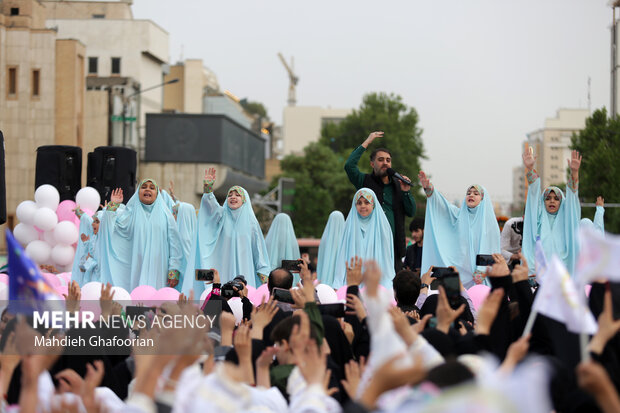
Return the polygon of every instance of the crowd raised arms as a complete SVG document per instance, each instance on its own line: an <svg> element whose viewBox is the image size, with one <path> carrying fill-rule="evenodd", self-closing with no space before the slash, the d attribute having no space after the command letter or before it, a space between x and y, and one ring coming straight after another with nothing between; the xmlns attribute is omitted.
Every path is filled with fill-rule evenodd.
<svg viewBox="0 0 620 413"><path fill-rule="evenodd" d="M80 287L96 280L102 283L99 302L104 320L128 317L129 309L115 301L113 285L129 291L142 286L177 289L180 298L154 309L153 321L173 314L191 319L211 314L214 308L223 310L214 324L203 328L160 328L121 330L128 338L157 342L148 353L136 343L129 356L117 356L104 348L89 364L72 356L32 355L23 337L55 337L56 330L35 331L5 310L0 321L0 377L7 404L20 404L20 411L152 412L253 411L294 412L516 411L521 412L620 411L620 321L614 319L614 302L620 301L620 284L606 282L605 276L590 283L587 305L574 271L579 251L579 226L592 229L602 240L604 200L599 198L594 222L581 222L578 188L581 155L574 150L568 162L570 176L565 193L557 187L542 188L531 150L523 154L528 190L524 216L509 220L501 233L488 189L478 183L467 186L460 206L452 205L420 170L417 179L427 199L424 216L417 215L408 227L413 243L406 245L405 219L417 214L409 178L393 171L391 149L378 147L370 152L370 173L362 173L357 166L364 152L386 135L379 130L370 134L345 162L344 169L351 183L351 207L346 216L335 210L325 220L316 265L300 251L291 217L279 213L264 237L247 191L239 186L229 187L221 204L215 197L217 169L205 169L203 192L199 208L176 198L172 181L166 192L152 179L143 180L125 205L122 190L113 190L109 203L91 217L78 208L80 237L65 305L69 314L80 310ZM545 259L547 287L536 285L541 259ZM564 278L555 256L572 277ZM120 334L103 324L97 325L108 334ZM594 329L587 325L587 317L596 320ZM559 288L550 288L556 276Z"/></svg>

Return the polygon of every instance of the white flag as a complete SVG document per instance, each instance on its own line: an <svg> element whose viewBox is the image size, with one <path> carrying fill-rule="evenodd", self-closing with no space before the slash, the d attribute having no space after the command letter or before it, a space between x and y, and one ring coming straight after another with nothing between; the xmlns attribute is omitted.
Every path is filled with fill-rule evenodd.
<svg viewBox="0 0 620 413"><path fill-rule="evenodd" d="M580 229L580 251L576 267L576 275L581 284L585 285L598 278L602 278L612 281L620 281L620 236L614 235L608 233L604 235L598 231L586 228Z"/></svg>
<svg viewBox="0 0 620 413"><path fill-rule="evenodd" d="M583 293L579 294L575 285L564 265L558 257L554 255L551 260L547 265L544 282L539 288L533 304L533 309L540 313L566 325L568 330L575 333L581 333L594 334L597 330L597 324L589 308L585 302L585 296Z"/></svg>

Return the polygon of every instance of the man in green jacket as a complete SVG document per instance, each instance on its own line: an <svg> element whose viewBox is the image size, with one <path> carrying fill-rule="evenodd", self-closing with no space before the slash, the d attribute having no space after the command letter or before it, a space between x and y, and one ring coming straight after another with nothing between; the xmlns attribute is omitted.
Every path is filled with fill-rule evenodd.
<svg viewBox="0 0 620 413"><path fill-rule="evenodd" d="M377 138L383 137L384 132L378 131L371 133L365 141L351 153L345 164L345 170L349 179L357 190L364 187L372 189L378 198L389 222L393 234L394 244L395 270L398 271L402 266L402 258L406 253L404 220L404 216L414 217L416 208L414 198L410 192L411 186L389 176L386 169L391 168L391 153L388 149L382 148L375 149L370 156L370 164L373 170L371 174L363 174L357 166L360 158L370 144ZM405 175L405 179L410 180Z"/></svg>

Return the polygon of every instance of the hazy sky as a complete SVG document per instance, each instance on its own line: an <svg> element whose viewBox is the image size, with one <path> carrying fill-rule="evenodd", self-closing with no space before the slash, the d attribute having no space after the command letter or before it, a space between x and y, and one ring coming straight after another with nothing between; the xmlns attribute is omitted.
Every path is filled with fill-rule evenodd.
<svg viewBox="0 0 620 413"><path fill-rule="evenodd" d="M591 108L609 106L610 32L612 13L605 0L434 0L368 1L364 0L310 1L271 0L267 1L134 0L133 11L135 19L150 19L170 33L170 60L173 64L181 58L200 58L216 74L221 87L239 96L264 103L272 119L280 123L288 92L288 77L277 56L278 51L295 58L295 70L300 78L297 89L297 104L341 108L358 108L365 93L379 91L400 94L406 103L418 111L427 160L422 163L436 187L450 199L462 199L467 186L475 182L485 185L494 201L510 201L512 196L512 167L520 164L520 145L527 133L542 127L546 117L555 117L558 108L587 108L587 79L591 76Z"/></svg>

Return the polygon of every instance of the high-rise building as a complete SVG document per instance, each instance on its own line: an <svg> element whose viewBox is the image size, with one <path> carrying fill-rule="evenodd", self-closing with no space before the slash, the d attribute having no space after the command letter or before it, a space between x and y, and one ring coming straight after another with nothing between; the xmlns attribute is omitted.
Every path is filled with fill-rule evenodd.
<svg viewBox="0 0 620 413"><path fill-rule="evenodd" d="M542 128L538 129L527 134L527 141L524 142L523 149L526 143L533 148L536 159L535 169L541 178L541 184L543 188L553 185L559 185L567 183L567 159L570 159L570 148L572 134L577 133L585 127L585 121L590 115L590 111L586 109L559 109L555 117L546 119ZM525 202L525 191L518 191L513 188L513 208ZM517 180L515 175L514 179L515 185Z"/></svg>

